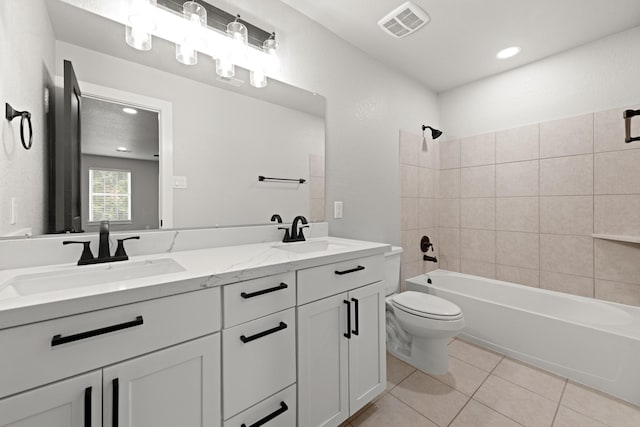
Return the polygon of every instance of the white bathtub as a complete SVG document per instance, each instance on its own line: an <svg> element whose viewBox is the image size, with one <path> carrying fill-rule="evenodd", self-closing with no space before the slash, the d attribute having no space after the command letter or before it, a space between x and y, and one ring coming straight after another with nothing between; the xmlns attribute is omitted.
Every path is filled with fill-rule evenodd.
<svg viewBox="0 0 640 427"><path fill-rule="evenodd" d="M636 404L640 404L640 308L602 301L463 274L440 270L407 280L407 289L430 293L454 302L462 309L467 326L459 336L470 341L592 387Z"/></svg>

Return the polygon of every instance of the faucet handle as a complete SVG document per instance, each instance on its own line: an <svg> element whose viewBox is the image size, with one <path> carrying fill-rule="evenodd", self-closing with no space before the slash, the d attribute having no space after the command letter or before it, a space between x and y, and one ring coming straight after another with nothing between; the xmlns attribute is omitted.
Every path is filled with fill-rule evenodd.
<svg viewBox="0 0 640 427"><path fill-rule="evenodd" d="M284 243L290 242L291 239L289 229L288 227L278 227L279 230L285 230L285 234L283 240Z"/></svg>
<svg viewBox="0 0 640 427"><path fill-rule="evenodd" d="M63 245L76 244L82 244L84 245L80 260L78 261L79 266L81 262L86 261L90 261L94 259L94 257L90 248L90 241L62 241Z"/></svg>
<svg viewBox="0 0 640 427"><path fill-rule="evenodd" d="M129 237L120 239L117 239L117 248L114 257L128 257L124 247L124 241L131 240L139 240L141 236L133 236Z"/></svg>
<svg viewBox="0 0 640 427"><path fill-rule="evenodd" d="M304 235L303 230L305 228L310 228L310 226L308 225L304 225L299 227L297 238L301 240L299 241L304 241L306 240Z"/></svg>

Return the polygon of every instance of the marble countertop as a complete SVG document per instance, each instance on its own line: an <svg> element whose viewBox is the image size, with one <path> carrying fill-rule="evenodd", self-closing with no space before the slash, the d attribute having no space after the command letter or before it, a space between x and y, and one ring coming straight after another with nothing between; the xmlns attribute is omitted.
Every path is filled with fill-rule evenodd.
<svg viewBox="0 0 640 427"><path fill-rule="evenodd" d="M79 271L93 271L97 274L110 268L114 268L127 262L81 266L65 264L7 270L0 271L0 329L151 299L201 289L337 262L384 253L390 249L390 245L385 244L329 237L309 239L305 242L286 244L278 242L260 243L130 257L129 263L156 262L160 260L171 259L181 266L181 271L146 277L80 286L27 295L18 295L10 290L11 284L21 277L52 276ZM298 246L318 244L328 242L327 249L296 252L282 250L282 246Z"/></svg>

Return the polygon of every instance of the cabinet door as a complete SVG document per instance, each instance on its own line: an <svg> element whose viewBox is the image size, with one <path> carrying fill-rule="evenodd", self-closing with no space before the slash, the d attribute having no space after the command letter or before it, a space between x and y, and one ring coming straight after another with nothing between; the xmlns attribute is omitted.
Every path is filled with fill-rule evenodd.
<svg viewBox="0 0 640 427"><path fill-rule="evenodd" d="M349 342L349 372L350 416L355 413L386 389L386 351L385 342L386 338L385 307L385 293L384 282L377 283L348 292L352 307L352 338Z"/></svg>
<svg viewBox="0 0 640 427"><path fill-rule="evenodd" d="M336 426L349 417L348 372L348 339L343 335L347 332L346 301L347 294L345 293L298 307L298 423L299 427Z"/></svg>
<svg viewBox="0 0 640 427"><path fill-rule="evenodd" d="M11 397L0 400L0 427L101 427L102 381L101 370L62 381Z"/></svg>
<svg viewBox="0 0 640 427"><path fill-rule="evenodd" d="M220 427L220 333L212 335L162 350L104 369L104 411L103 415L104 427Z"/></svg>

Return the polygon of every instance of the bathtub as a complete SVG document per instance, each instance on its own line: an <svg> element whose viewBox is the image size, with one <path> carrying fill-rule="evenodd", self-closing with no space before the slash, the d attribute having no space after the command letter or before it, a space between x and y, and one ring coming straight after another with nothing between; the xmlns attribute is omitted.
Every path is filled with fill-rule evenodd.
<svg viewBox="0 0 640 427"><path fill-rule="evenodd" d="M438 270L406 280L407 290L430 293L454 302L462 309L467 324L460 337L508 356L536 366L633 403L640 404L640 308L535 288L443 270Z"/></svg>

